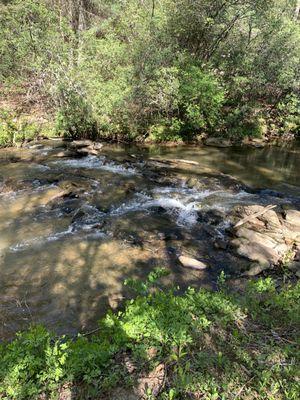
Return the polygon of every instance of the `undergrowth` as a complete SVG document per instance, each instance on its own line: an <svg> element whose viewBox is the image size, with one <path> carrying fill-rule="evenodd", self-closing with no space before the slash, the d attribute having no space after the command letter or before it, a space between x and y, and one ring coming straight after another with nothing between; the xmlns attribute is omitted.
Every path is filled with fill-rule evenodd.
<svg viewBox="0 0 300 400"><path fill-rule="evenodd" d="M7 110L0 109L0 147L6 147L18 145L31 141L40 137L48 137L53 136L54 132L53 126L49 123L38 123L18 114Z"/></svg>
<svg viewBox="0 0 300 400"><path fill-rule="evenodd" d="M144 390L144 398L168 400L177 399L282 399L297 400L300 392L298 344L300 320L299 306L300 294L300 284L286 285L279 290L270 278L250 282L246 291L243 295L226 291L226 284L222 278L219 291L197 290L190 288L183 294L177 294L177 288L164 290L158 286L157 279L165 272L158 270L151 273L146 282L125 282L137 291L137 295L125 305L124 310L117 313L110 312L100 321L99 330L91 336L80 335L74 339L63 336L58 338L50 334L43 326L33 326L29 331L20 333L11 343L3 343L0 348L0 399L35 399L60 398L65 387L71 388L72 398L93 399L113 399L116 388L122 388L130 392L137 389L137 381L143 376L147 376L159 366L163 368L164 376L161 382ZM128 358L133 366L128 368Z"/></svg>

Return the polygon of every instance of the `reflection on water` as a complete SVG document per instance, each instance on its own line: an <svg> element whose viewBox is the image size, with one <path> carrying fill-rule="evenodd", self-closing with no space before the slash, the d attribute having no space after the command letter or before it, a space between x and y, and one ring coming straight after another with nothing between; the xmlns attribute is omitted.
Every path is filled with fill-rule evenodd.
<svg viewBox="0 0 300 400"><path fill-rule="evenodd" d="M243 147L216 148L212 147L206 147L196 148L192 146L180 146L172 148L155 148L154 153L163 157L172 158L181 158L199 162L200 166L212 168L223 173L232 175L241 181L255 188L267 188L286 191L297 194L300 184L300 142L294 142L285 146L268 146L263 148Z"/></svg>
<svg viewBox="0 0 300 400"><path fill-rule="evenodd" d="M213 248L207 225L198 217L212 210L221 213L214 223L214 235L221 237L227 226L226 212L239 203L260 203L264 204L288 202L287 196L299 197L300 189L299 146L263 148L222 148L182 146L173 148L163 147L140 148L119 146L106 146L100 154L81 158L58 158L61 143L46 142L38 148L0 151L0 338L11 337L16 330L26 328L31 322L42 322L55 331L72 333L95 326L97 320L109 307L116 308L128 294L123 288L124 279L131 277L143 279L154 266L165 266L172 272L165 282L183 285L212 285L221 269L231 269L236 260ZM207 262L210 268L204 271L183 270L176 261L182 250ZM151 167L147 160L152 157L166 159L183 159L197 161L199 165L177 165L169 170L162 166ZM271 189L263 192L249 189ZM274 194L274 190L283 192L284 195Z"/></svg>

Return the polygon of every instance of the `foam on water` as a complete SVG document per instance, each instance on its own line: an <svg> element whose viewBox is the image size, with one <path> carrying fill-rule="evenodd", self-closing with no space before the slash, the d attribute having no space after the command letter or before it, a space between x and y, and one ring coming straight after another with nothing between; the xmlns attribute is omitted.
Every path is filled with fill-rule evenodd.
<svg viewBox="0 0 300 400"><path fill-rule="evenodd" d="M122 215L131 212L142 210L148 210L154 207L163 207L169 215L179 225L194 225L197 221L197 210L200 208L201 200L213 193L207 190L200 192L195 192L194 190L181 187L178 188L174 187L164 187L162 188L156 188L152 190L150 194L138 193L132 201L123 204L111 212L112 215Z"/></svg>
<svg viewBox="0 0 300 400"><path fill-rule="evenodd" d="M124 203L110 212L114 216L123 215L130 212L134 212L142 210L150 210L154 207L163 207L174 222L181 226L191 227L197 223L199 209L216 209L225 212L231 209L234 205L239 204L244 201L247 203L251 202L253 195L244 191L236 193L228 192L221 190L213 190L215 191L206 190L200 191L183 186L179 187L159 187L155 188L147 194L141 192L136 194L134 199L127 203ZM223 225L220 229L220 235L227 226Z"/></svg>
<svg viewBox="0 0 300 400"><path fill-rule="evenodd" d="M51 162L52 165L56 165L63 166L71 168L97 169L103 170L123 175L136 175L137 171L133 168L129 167L125 167L116 163L112 161L107 161L105 156L98 157L96 156L91 155L78 159L70 159L55 161Z"/></svg>
<svg viewBox="0 0 300 400"><path fill-rule="evenodd" d="M43 191L56 187L56 185L54 184L49 184L41 185L40 180L36 180L32 182L32 187L29 187L0 193L0 198L2 198L10 200L14 200L19 197L22 197L23 195L28 193L29 195L36 194Z"/></svg>
<svg viewBox="0 0 300 400"><path fill-rule="evenodd" d="M52 242L60 239L69 235L73 232L72 226L69 226L67 230L61 232L57 232L51 235L46 236L42 236L36 237L30 240L26 240L18 243L15 245L9 247L10 252L16 252L26 250L27 248L34 247L38 247L48 242Z"/></svg>
<svg viewBox="0 0 300 400"><path fill-rule="evenodd" d="M9 247L10 252L16 252L23 251L29 248L37 248L46 244L47 243L56 241L64 238L70 236L75 236L78 240L91 239L95 239L106 238L106 233L99 231L93 231L93 226L85 224L75 229L73 225L70 225L66 230L61 232L57 232L47 236L41 236L33 238L33 239L20 242L15 245Z"/></svg>
<svg viewBox="0 0 300 400"><path fill-rule="evenodd" d="M43 172L44 171L48 171L52 169L48 166L44 164L35 164L31 166L33 167L31 168L37 169L35 170L39 170Z"/></svg>
<svg viewBox="0 0 300 400"><path fill-rule="evenodd" d="M73 230L84 230L84 231L92 229L95 225L101 221L106 214L100 211L94 206L87 204L85 204L78 209L78 212L82 212L82 215L81 215L72 222Z"/></svg>

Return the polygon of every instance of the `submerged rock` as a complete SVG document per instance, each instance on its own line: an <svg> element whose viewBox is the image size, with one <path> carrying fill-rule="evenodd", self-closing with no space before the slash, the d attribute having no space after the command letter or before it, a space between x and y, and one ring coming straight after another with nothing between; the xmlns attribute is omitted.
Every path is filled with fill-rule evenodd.
<svg viewBox="0 0 300 400"><path fill-rule="evenodd" d="M229 147L231 146L231 142L228 140L223 138L217 137L208 137L204 142L204 144L208 146L221 147Z"/></svg>
<svg viewBox="0 0 300 400"><path fill-rule="evenodd" d="M178 259L182 265L183 267L188 268L199 270L203 270L207 268L207 264L206 264L203 262L193 258L186 256L180 256Z"/></svg>
<svg viewBox="0 0 300 400"><path fill-rule="evenodd" d="M98 222L99 217L99 213L102 213L95 207L91 206L87 204L83 204L79 209L77 209L72 218L72 223L76 222L77 223L94 223Z"/></svg>
<svg viewBox="0 0 300 400"><path fill-rule="evenodd" d="M87 211L83 208L79 208L81 209L76 210L72 218L72 223L77 222L82 222L82 221L90 216L90 214L86 212Z"/></svg>
<svg viewBox="0 0 300 400"><path fill-rule="evenodd" d="M213 243L214 247L217 249L226 250L228 247L228 241L225 240L221 238L216 238Z"/></svg>
<svg viewBox="0 0 300 400"><path fill-rule="evenodd" d="M98 155L99 151L103 148L103 144L98 142L94 142L90 140L77 140L75 141L74 141L69 144L69 148L78 153L76 154L82 155L80 156L94 155Z"/></svg>
<svg viewBox="0 0 300 400"><path fill-rule="evenodd" d="M216 238L218 235L215 227L212 226L208 224L204 224L203 223L202 228L205 232L208 235L213 238Z"/></svg>
<svg viewBox="0 0 300 400"><path fill-rule="evenodd" d="M35 186L36 180L19 180L12 178L7 178L0 182L0 193L8 193L26 189L31 189Z"/></svg>
<svg viewBox="0 0 300 400"><path fill-rule="evenodd" d="M73 231L78 229L83 231L102 230L106 224L106 220L102 218L101 212L95 207L85 204L75 211L71 220L72 227Z"/></svg>
<svg viewBox="0 0 300 400"><path fill-rule="evenodd" d="M225 213L219 210L210 209L208 210L201 210L197 211L197 221L202 223L206 223L212 225L217 225L221 223L221 222L225 220Z"/></svg>
<svg viewBox="0 0 300 400"><path fill-rule="evenodd" d="M60 151L54 155L59 158L72 157L78 157L78 153L74 151L68 150L62 150L64 151Z"/></svg>
<svg viewBox="0 0 300 400"><path fill-rule="evenodd" d="M153 213L156 214L163 214L167 212L167 210L162 206L156 205L152 205L154 206L151 206L148 210Z"/></svg>
<svg viewBox="0 0 300 400"><path fill-rule="evenodd" d="M235 193L237 193L242 190L247 191L250 189L247 186L241 183L235 178L230 175L226 174L219 173L218 176L210 175L205 175L198 177L191 177L185 180L185 184L188 188L193 189L200 191L208 190L212 192L215 191L226 190Z"/></svg>
<svg viewBox="0 0 300 400"><path fill-rule="evenodd" d="M78 176L76 180L72 177L70 178L69 179L67 175L65 178L60 176L59 178L64 178L60 180L59 181L57 186L64 190L72 193L77 196L90 193L92 190L92 182L84 177L80 177Z"/></svg>
<svg viewBox="0 0 300 400"><path fill-rule="evenodd" d="M256 276L263 272L265 270L269 268L269 266L267 265L257 264L253 264L248 271L244 272L243 276L251 277Z"/></svg>
<svg viewBox="0 0 300 400"><path fill-rule="evenodd" d="M69 147L77 149L86 147L91 146L93 145L93 141L89 140L75 140L71 142L70 141Z"/></svg>
<svg viewBox="0 0 300 400"><path fill-rule="evenodd" d="M79 149L78 148L77 153L79 153L79 154L84 156L93 155L98 155L98 151L92 148L88 147L85 148Z"/></svg>
<svg viewBox="0 0 300 400"><path fill-rule="evenodd" d="M62 189L64 188L57 187L53 196L48 199L47 205L52 205L52 206L58 201L66 199L70 199L76 197L76 194L69 189Z"/></svg>

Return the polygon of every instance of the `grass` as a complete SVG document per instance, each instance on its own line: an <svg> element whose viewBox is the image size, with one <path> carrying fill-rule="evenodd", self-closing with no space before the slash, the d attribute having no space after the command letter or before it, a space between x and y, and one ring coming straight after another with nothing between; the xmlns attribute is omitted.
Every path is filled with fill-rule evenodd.
<svg viewBox="0 0 300 400"><path fill-rule="evenodd" d="M0 399L34 399L63 398L67 389L72 395L71 399L117 399L120 390L127 399L133 393L139 398L170 400L175 399L259 399L278 400L283 399L298 400L300 391L299 366L300 284L286 284L278 290L270 278L250 282L243 295L226 291L224 279L220 280L220 290L216 292L190 289L180 296L175 290L162 290L156 282L162 270L151 273L147 282L127 282L137 290L138 294L126 304L122 312L109 314L100 322L98 331L91 336L79 336L74 339L65 337L56 338L41 326L32 327L29 331L18 334L14 342L1 344L0 353Z"/></svg>

